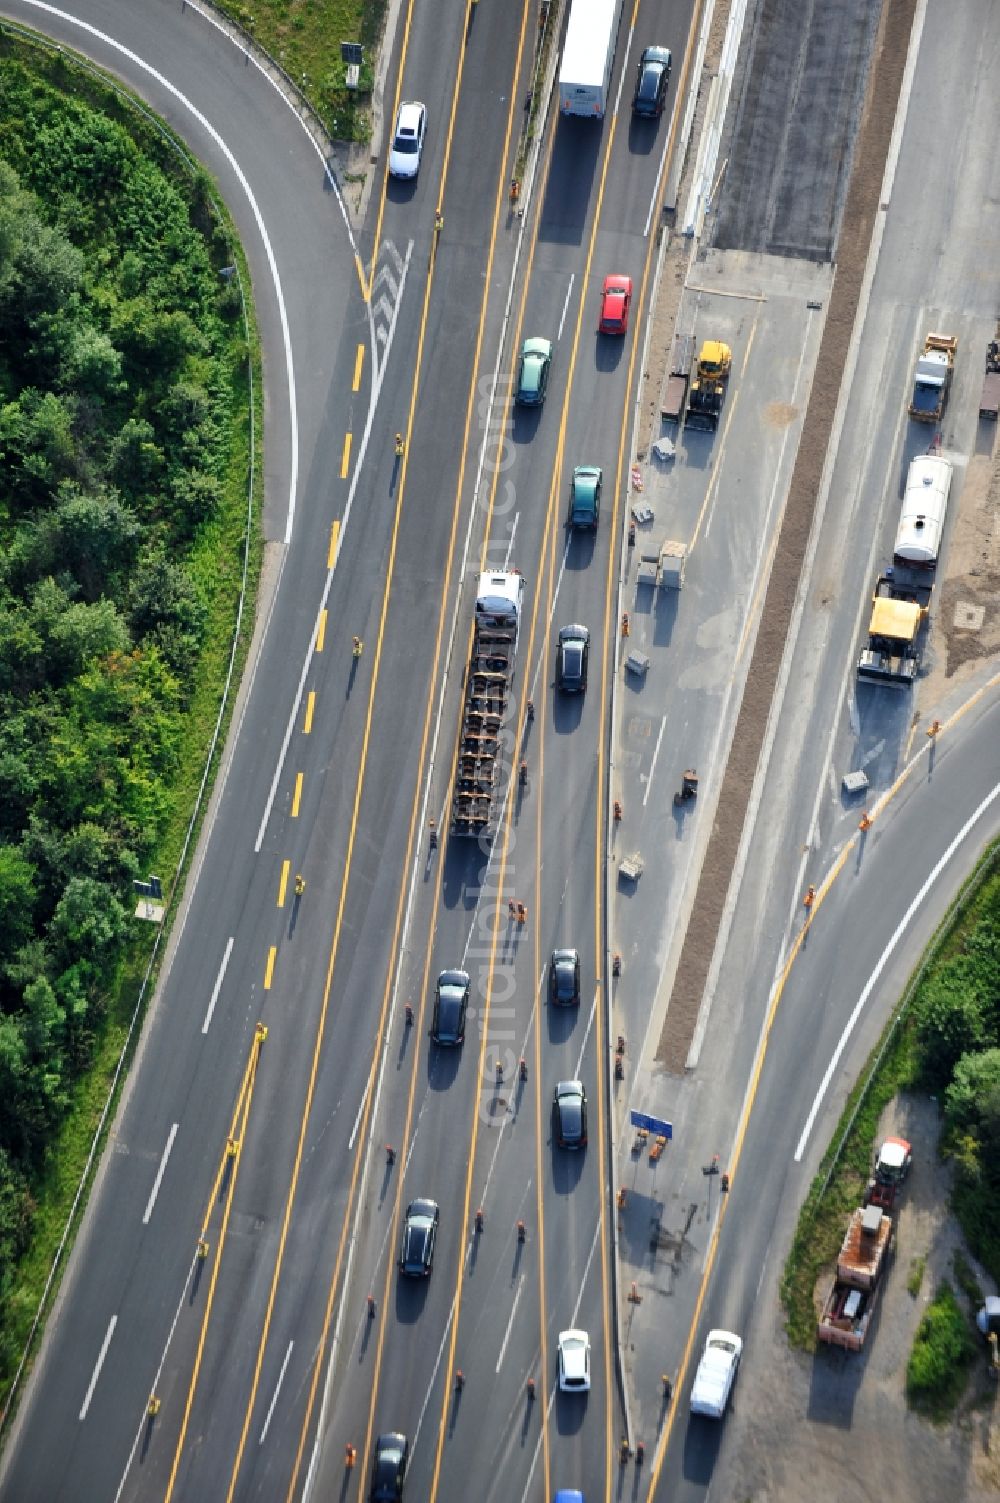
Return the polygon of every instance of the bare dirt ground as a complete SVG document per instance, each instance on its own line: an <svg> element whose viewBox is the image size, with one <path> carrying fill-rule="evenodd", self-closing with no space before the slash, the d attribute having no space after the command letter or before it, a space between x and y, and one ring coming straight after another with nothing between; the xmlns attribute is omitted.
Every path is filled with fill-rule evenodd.
<svg viewBox="0 0 1000 1503"><path fill-rule="evenodd" d="M813 1356L790 1350L784 1334L776 1286L781 1268L774 1269L759 1307L767 1314L755 1324L736 1393L725 1454L713 1480L712 1494L739 1503L794 1503L813 1498L839 1503L871 1503L875 1499L904 1503L993 1503L1000 1488L1000 1422L997 1387L988 1376L983 1342L954 1422L937 1426L909 1409L905 1395L906 1364L921 1316L942 1278L956 1288L952 1260L957 1247L975 1268L947 1208L951 1173L937 1155L938 1113L932 1100L906 1097L889 1105L881 1129L902 1134L914 1145L914 1164L899 1214L896 1252L867 1346L859 1355L822 1350ZM908 1293L907 1281L920 1258L926 1261L917 1295ZM828 1279L815 1292L818 1309L827 1291ZM990 1281L976 1268L980 1284L988 1291Z"/></svg>
<svg viewBox="0 0 1000 1503"><path fill-rule="evenodd" d="M946 578L931 619L930 672L920 679L919 706L931 713L947 694L972 677L984 663L1000 654L1000 529L1000 445L996 441L996 431L980 426L985 446L970 459L953 520L946 558Z"/></svg>

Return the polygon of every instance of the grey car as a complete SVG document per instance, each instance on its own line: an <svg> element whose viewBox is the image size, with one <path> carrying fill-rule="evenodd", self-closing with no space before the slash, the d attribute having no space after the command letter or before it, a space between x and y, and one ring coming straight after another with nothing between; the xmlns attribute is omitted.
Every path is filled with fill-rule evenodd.
<svg viewBox="0 0 1000 1503"><path fill-rule="evenodd" d="M567 948L554 950L551 954L549 976L550 999L553 1004L566 1006L578 1004L580 999L580 964L579 953L574 949Z"/></svg>
<svg viewBox="0 0 1000 1503"><path fill-rule="evenodd" d="M439 1219L439 1207L434 1201L418 1199L408 1204L403 1232L399 1264L400 1270L404 1275L412 1277L427 1277L431 1273Z"/></svg>
<svg viewBox="0 0 1000 1503"><path fill-rule="evenodd" d="M590 632L584 625L572 624L561 629L558 638L556 675L558 687L566 693L583 693L587 685Z"/></svg>
<svg viewBox="0 0 1000 1503"><path fill-rule="evenodd" d="M464 1040L467 1009L470 991L470 977L466 972L459 970L447 970L440 973L436 986L431 1035L437 1045L454 1046L461 1044Z"/></svg>
<svg viewBox="0 0 1000 1503"><path fill-rule="evenodd" d="M556 1141L561 1148L580 1149L587 1145L587 1097L582 1083L578 1080L560 1081L555 1088L553 1105Z"/></svg>

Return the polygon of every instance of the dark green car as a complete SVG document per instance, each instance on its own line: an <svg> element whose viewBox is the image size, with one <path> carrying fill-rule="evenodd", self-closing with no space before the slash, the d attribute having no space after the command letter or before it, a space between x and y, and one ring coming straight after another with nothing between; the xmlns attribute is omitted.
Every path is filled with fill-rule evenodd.
<svg viewBox="0 0 1000 1503"><path fill-rule="evenodd" d="M545 398L551 362L552 342L540 337L533 337L525 340L521 354L515 391L515 404L522 406L541 406Z"/></svg>
<svg viewBox="0 0 1000 1503"><path fill-rule="evenodd" d="M574 470L571 484L569 518L571 526L583 529L596 529L598 525L602 482L603 477L601 468L590 466L578 466Z"/></svg>

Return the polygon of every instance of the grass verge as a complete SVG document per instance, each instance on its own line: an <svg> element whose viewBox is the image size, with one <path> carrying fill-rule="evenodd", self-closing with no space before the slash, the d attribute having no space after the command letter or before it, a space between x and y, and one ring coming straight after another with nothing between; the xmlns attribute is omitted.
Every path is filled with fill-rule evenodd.
<svg viewBox="0 0 1000 1503"><path fill-rule="evenodd" d="M372 95L376 60L381 44L389 0L228 0L219 7L274 59L305 96L333 139L363 142L370 140ZM361 42L365 52L357 91L346 88L346 66L341 59L340 42Z"/></svg>
<svg viewBox="0 0 1000 1503"><path fill-rule="evenodd" d="M924 987L933 983L938 969L953 959L975 928L994 891L997 879L993 872L1000 845L988 848L970 875L936 934L848 1101L801 1212L780 1287L789 1341L804 1350L815 1350L817 1316L813 1296L818 1278L835 1260L851 1212L861 1203L883 1110L898 1092L915 1088L919 1061L913 1014ZM980 1291L968 1262L959 1256L955 1264L956 1280L972 1304ZM939 1414L952 1390L935 1377L928 1412ZM911 1295L918 1291L924 1275L923 1260L915 1260L907 1285ZM922 1369L918 1362L917 1390L936 1363L927 1358ZM963 1375L956 1379L958 1394L964 1384L964 1345L955 1345ZM950 1330L951 1313L939 1317L940 1326ZM934 1351L950 1349L943 1336ZM972 1340L966 1317L959 1310L967 1334ZM943 1309L949 1297L938 1291Z"/></svg>

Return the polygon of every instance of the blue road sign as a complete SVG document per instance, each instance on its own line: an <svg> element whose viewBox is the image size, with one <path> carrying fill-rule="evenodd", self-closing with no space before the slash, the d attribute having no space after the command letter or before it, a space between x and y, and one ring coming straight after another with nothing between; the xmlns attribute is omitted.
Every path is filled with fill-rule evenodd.
<svg viewBox="0 0 1000 1503"><path fill-rule="evenodd" d="M643 1129L658 1136L664 1137L668 1140L672 1140L673 1132L671 1122L632 1110L630 1114L631 1125L638 1129Z"/></svg>

